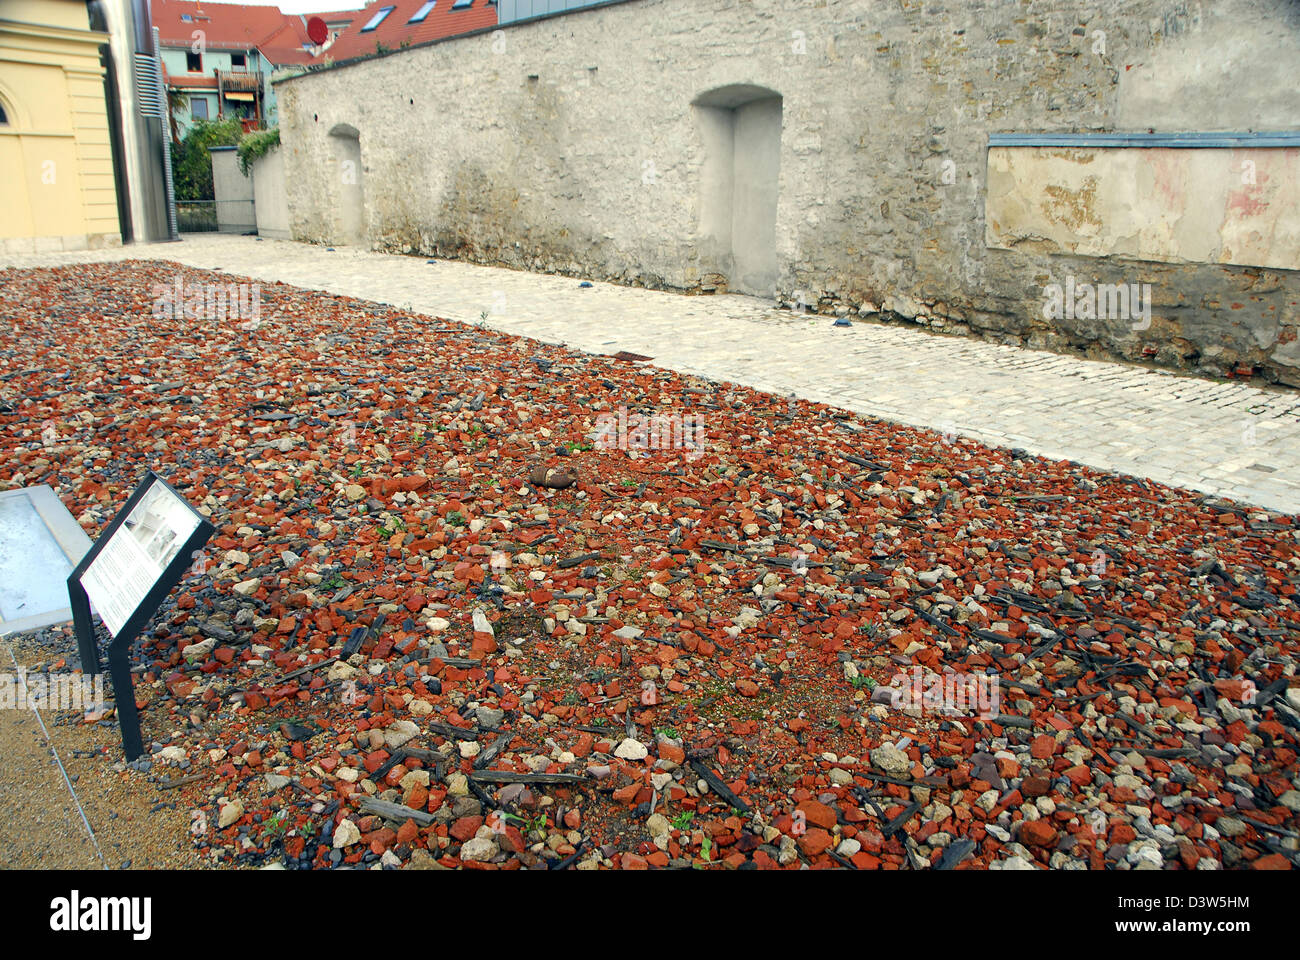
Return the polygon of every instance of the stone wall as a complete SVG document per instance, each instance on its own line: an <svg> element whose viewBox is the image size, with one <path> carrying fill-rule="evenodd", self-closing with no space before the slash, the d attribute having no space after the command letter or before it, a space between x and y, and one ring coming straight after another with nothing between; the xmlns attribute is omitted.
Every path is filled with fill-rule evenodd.
<svg viewBox="0 0 1300 960"><path fill-rule="evenodd" d="M1144 261L1218 263L1294 270L1300 263L1300 137L1295 148L1106 148L996 147L990 148L986 215L988 246L1011 249L1032 243L1051 253L1068 252L1095 257L1117 256Z"/></svg>
<svg viewBox="0 0 1300 960"><path fill-rule="evenodd" d="M717 173L720 153L741 141L718 132L717 110L743 106L744 91L780 106L779 170L775 174L775 289L749 291L838 311L1039 347L1152 361L1213 374L1250 366L1269 379L1300 385L1300 273L1295 269L1138 261L985 246L985 206L990 132L1300 130L1300 6L1289 0L1218 0L1213 4L1107 0L1079 5L1058 0L820 0L632 0L452 39L278 83L292 231L298 239L339 243L348 196L364 195L363 241L372 247L681 290L746 289L726 248L737 240L719 221L719 190L738 198L743 171L737 158L734 184ZM1044 318L1043 288L1066 275L1097 284L1151 283L1154 319L1140 331L1126 319ZM336 129L358 131L362 185L345 184Z"/></svg>
<svg viewBox="0 0 1300 960"><path fill-rule="evenodd" d="M291 239L292 235L289 226L289 213L285 191L285 177L283 156L279 147L272 147L268 152L254 161L251 168L254 194L254 207L258 236L276 239Z"/></svg>

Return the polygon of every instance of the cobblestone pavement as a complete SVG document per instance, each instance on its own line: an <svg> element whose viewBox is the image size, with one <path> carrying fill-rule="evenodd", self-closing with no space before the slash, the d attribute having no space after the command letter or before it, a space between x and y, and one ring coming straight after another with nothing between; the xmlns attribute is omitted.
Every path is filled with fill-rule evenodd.
<svg viewBox="0 0 1300 960"><path fill-rule="evenodd" d="M85 252L0 256L0 266L62 265L101 260L158 259L377 301L599 353L624 351L651 356L656 365L827 403L863 414L1148 478L1291 513L1300 512L1300 393L1187 377L1133 365L1101 362L929 333L906 327L859 322L850 328L835 328L830 318L798 316L758 299L738 296L692 297L601 283L583 289L579 280L467 264L296 243L221 235L192 235L180 242Z"/></svg>

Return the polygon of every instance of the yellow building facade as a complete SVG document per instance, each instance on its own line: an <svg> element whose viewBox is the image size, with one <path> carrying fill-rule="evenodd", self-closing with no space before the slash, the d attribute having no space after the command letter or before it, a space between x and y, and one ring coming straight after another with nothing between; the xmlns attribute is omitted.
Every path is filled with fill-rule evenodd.
<svg viewBox="0 0 1300 960"><path fill-rule="evenodd" d="M121 243L109 124L99 46L108 42L108 34L89 29L87 6L80 0L6 0L0 7L0 182L5 186L0 201L0 245L9 252L39 252L104 247Z"/></svg>

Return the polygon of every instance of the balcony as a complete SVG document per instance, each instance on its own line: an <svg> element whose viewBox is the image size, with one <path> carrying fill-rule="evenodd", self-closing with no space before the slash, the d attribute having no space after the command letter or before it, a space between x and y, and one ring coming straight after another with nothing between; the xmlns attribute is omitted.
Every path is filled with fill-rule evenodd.
<svg viewBox="0 0 1300 960"><path fill-rule="evenodd" d="M261 71L228 71L214 70L219 89L223 91L248 92L256 93L262 90L263 75Z"/></svg>

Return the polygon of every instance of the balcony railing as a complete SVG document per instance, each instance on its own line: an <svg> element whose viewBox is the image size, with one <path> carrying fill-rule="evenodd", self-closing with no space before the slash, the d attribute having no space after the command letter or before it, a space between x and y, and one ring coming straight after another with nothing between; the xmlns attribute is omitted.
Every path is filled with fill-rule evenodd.
<svg viewBox="0 0 1300 960"><path fill-rule="evenodd" d="M249 92L256 92L262 89L263 75L261 71L229 71L215 70L219 88L226 91Z"/></svg>

